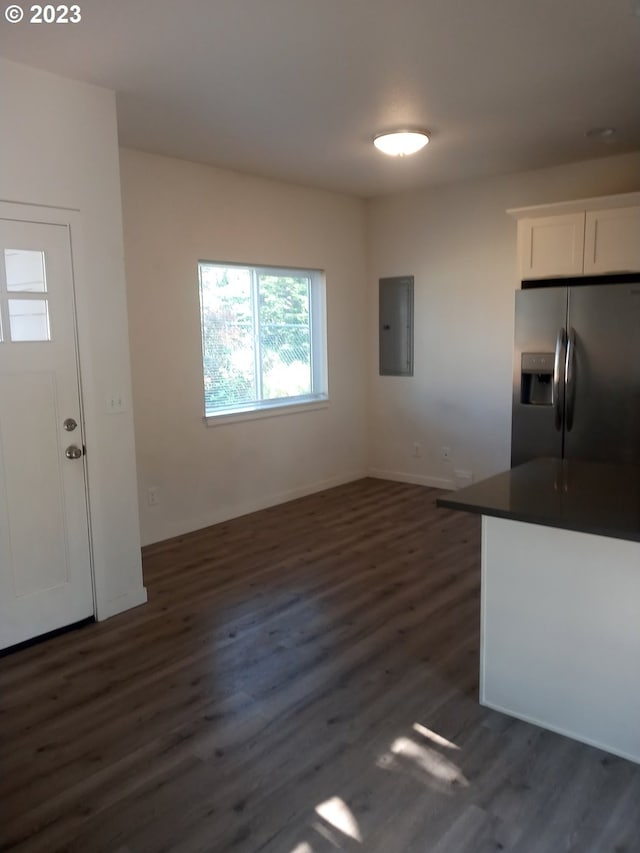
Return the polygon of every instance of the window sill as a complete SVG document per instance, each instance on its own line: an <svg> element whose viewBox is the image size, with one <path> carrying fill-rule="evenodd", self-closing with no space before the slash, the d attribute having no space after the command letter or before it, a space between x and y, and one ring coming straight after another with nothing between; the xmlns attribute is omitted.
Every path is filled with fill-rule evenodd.
<svg viewBox="0 0 640 853"><path fill-rule="evenodd" d="M330 401L326 398L304 402L286 403L275 405L270 405L249 410L241 410L206 416L202 419L207 427L225 425L239 422L312 411L328 408Z"/></svg>

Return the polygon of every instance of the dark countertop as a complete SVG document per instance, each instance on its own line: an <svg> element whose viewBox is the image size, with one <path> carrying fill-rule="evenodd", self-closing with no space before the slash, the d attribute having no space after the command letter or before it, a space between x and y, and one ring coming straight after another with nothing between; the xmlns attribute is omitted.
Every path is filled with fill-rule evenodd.
<svg viewBox="0 0 640 853"><path fill-rule="evenodd" d="M437 506L622 539L640 541L640 467L544 458L529 462L457 491L445 494L437 499Z"/></svg>

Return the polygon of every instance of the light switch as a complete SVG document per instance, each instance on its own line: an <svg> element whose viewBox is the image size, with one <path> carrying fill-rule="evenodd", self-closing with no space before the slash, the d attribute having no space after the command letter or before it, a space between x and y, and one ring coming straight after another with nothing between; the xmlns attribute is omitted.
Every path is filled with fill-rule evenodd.
<svg viewBox="0 0 640 853"><path fill-rule="evenodd" d="M125 412L126 410L124 395L120 394L114 394L106 398L105 404L106 412L109 414L113 414Z"/></svg>

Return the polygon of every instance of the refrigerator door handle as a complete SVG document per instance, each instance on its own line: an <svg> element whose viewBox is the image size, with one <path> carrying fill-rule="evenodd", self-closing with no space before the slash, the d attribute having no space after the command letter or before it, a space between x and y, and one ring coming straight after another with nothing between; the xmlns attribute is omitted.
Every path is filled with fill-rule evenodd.
<svg viewBox="0 0 640 853"><path fill-rule="evenodd" d="M568 333L565 361L565 386L566 408L566 427L567 431L571 431L573 425L574 415L575 385L575 329L571 327Z"/></svg>
<svg viewBox="0 0 640 853"><path fill-rule="evenodd" d="M560 401L560 376L562 356L562 351L565 345L566 335L564 327L561 327L557 336L555 352L553 378L553 398L555 410L555 428L559 431L562 425L562 411Z"/></svg>

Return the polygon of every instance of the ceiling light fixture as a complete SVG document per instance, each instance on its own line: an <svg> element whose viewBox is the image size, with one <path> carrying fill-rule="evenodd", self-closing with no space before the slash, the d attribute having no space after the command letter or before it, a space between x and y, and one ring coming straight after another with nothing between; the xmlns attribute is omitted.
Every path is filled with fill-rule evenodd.
<svg viewBox="0 0 640 853"><path fill-rule="evenodd" d="M420 150L429 142L430 136L428 132L421 130L396 130L396 131L381 133L376 135L373 140L374 145L381 151L390 156L405 156L415 153Z"/></svg>

